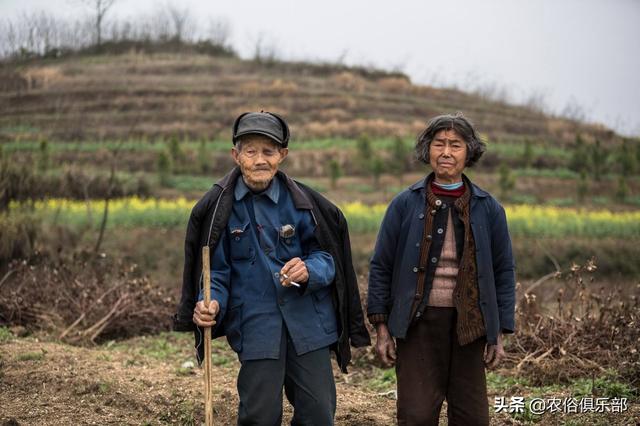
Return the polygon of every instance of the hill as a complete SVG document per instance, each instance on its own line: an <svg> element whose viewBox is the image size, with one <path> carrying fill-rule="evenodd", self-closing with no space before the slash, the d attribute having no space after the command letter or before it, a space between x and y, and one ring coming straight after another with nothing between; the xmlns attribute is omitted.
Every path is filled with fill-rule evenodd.
<svg viewBox="0 0 640 426"><path fill-rule="evenodd" d="M132 49L128 53L95 55L85 54L56 59L34 59L26 61L5 61L0 69L0 140L92 140L99 139L177 137L228 139L230 124L241 111L262 109L283 113L292 125L292 136L298 140L341 137L352 138L365 134L371 137L414 136L423 128L428 117L442 113L464 111L491 141L519 142L525 139L552 145L573 143L578 132L605 142L616 139L614 132L598 125L588 125L548 116L531 108L510 105L456 90L437 89L414 84L403 74L338 65L244 60L231 56L217 56L194 53L145 53Z"/></svg>

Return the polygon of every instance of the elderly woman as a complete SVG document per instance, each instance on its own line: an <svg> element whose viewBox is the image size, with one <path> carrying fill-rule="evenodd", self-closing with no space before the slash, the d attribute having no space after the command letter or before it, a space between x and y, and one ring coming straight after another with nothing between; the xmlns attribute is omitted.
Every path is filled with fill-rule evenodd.
<svg viewBox="0 0 640 426"><path fill-rule="evenodd" d="M502 334L514 332L515 285L514 262L504 209L492 196L471 182L462 172L477 162L486 148L471 123L460 113L434 117L418 138L415 149L418 159L431 166L433 172L395 197L389 206L380 229L370 267L368 298L368 318L377 330L376 351L385 365L396 365L398 396L398 425L437 425L443 400L447 400L449 425L489 424L485 367L495 367L504 356Z"/></svg>

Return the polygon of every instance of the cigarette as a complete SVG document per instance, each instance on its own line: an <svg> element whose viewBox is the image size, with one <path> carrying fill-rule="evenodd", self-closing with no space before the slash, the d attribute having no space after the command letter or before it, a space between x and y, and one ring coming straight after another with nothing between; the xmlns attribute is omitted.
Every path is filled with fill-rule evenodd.
<svg viewBox="0 0 640 426"><path fill-rule="evenodd" d="M290 284L296 287L300 288L300 284L294 281L291 281ZM289 277L285 274L281 274L285 279L289 279Z"/></svg>

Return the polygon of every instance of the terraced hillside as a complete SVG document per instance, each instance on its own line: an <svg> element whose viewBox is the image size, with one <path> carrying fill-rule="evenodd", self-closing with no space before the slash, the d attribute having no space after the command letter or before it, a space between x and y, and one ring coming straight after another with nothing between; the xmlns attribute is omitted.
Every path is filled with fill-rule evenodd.
<svg viewBox="0 0 640 426"><path fill-rule="evenodd" d="M299 140L329 137L357 137L364 134L372 137L413 136L422 129L427 118L443 112L464 111L493 140L515 142L525 139L563 145L574 141L577 132L606 142L617 138L613 132L599 126L583 125L564 119L552 118L528 108L511 106L459 91L438 89L413 84L402 74L340 66L297 63L247 61L232 57L219 57L187 53L183 54L165 53L148 54L132 52L119 55L77 56L66 58L3 63L0 68L0 140L85 140L169 136L212 139L228 136L231 122L242 110L261 109L282 112L290 120L294 137Z"/></svg>

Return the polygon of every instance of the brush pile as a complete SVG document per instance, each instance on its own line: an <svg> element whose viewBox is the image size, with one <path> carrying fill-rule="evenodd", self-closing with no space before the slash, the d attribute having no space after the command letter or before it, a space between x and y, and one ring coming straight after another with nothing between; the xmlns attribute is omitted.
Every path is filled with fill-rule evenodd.
<svg viewBox="0 0 640 426"><path fill-rule="evenodd" d="M584 265L574 265L565 273L560 272L554 277L564 279L565 284L556 290L556 302L543 310L536 295L529 291L520 292L516 313L517 332L509 338L509 343L506 349L509 355L505 366L514 368L517 375L526 377L535 385L545 385L555 383L566 383L573 379L581 377L594 377L614 371L635 389L640 383L640 305L637 294L640 286L635 288L631 295L625 295L621 288L597 288L592 281L586 286L585 277L597 269L593 259Z"/></svg>
<svg viewBox="0 0 640 426"><path fill-rule="evenodd" d="M90 344L112 339L170 330L170 316L175 306L173 299L166 291L154 285L138 271L136 265L128 265L120 261L114 261L105 255L98 255L82 252L69 257L53 260L47 256L35 254L30 260L14 261L9 264L7 271L0 279L0 325L19 326L29 331L44 331L52 334L64 341L75 344Z"/></svg>

